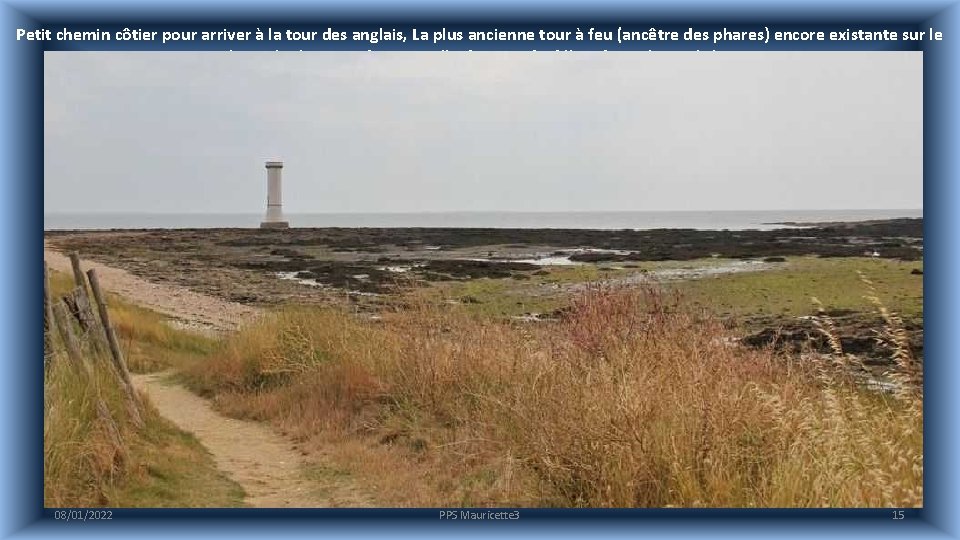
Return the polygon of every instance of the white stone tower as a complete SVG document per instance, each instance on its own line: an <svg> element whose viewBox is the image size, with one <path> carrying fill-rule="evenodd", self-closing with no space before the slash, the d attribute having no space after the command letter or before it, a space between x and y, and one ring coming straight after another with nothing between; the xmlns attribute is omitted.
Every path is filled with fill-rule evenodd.
<svg viewBox="0 0 960 540"><path fill-rule="evenodd" d="M290 225L284 218L282 210L282 191L281 176L283 165L283 161L267 161L265 164L267 171L268 192L267 197L267 207L264 220L259 227L263 228L286 228Z"/></svg>

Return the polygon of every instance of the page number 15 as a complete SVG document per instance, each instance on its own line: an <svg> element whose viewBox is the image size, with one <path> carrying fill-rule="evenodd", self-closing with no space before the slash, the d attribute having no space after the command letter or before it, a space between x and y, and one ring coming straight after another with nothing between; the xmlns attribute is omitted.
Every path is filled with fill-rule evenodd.
<svg viewBox="0 0 960 540"><path fill-rule="evenodd" d="M904 514L903 510L893 510L893 519L896 520L903 520L904 518Z"/></svg>

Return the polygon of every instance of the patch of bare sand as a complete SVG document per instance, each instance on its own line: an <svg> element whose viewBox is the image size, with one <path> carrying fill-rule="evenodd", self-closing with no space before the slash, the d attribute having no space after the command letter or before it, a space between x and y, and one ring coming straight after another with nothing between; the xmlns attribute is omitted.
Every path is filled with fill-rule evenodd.
<svg viewBox="0 0 960 540"><path fill-rule="evenodd" d="M219 332L234 330L258 316L261 311L256 308L194 292L176 285L154 283L136 276L122 269L111 267L84 258L81 262L84 270L96 269L102 285L107 290L122 296L131 302L175 318L178 325L188 329ZM51 269L73 274L69 257L54 249L45 241L44 246L44 257Z"/></svg>
<svg viewBox="0 0 960 540"><path fill-rule="evenodd" d="M372 505L369 499L345 475L320 479L305 479L308 466L318 466L307 461L298 450L263 423L227 418L216 412L207 401L168 380L168 373L133 374L133 381L138 390L146 394L162 415L184 430L192 433L212 454L218 467L240 484L247 494L246 503L251 507L272 508L364 507Z"/></svg>

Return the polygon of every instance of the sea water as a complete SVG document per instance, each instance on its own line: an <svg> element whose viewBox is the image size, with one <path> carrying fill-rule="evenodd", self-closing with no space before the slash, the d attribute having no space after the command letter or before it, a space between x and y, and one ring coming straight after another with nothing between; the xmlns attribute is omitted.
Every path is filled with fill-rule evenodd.
<svg viewBox="0 0 960 540"><path fill-rule="evenodd" d="M922 209L891 209L869 210L851 210L692 211L543 212L448 212L402 213L292 213L285 215L291 227L346 227L401 228L412 227L562 229L633 229L682 228L706 230L744 230L751 229L766 230L784 227L783 222L802 222L857 221L905 217L922 218ZM105 229L245 228L257 228L263 217L258 213L216 214L138 213L44 213L44 230Z"/></svg>

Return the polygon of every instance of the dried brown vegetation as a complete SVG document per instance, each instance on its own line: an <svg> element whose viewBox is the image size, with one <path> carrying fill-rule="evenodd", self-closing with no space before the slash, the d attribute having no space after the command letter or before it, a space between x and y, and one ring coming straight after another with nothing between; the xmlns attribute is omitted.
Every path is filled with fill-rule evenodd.
<svg viewBox="0 0 960 540"><path fill-rule="evenodd" d="M753 350L732 343L720 322L654 290L593 289L579 296L561 321L533 325L474 318L457 306L424 305L368 321L335 309L288 309L274 314L225 341L207 360L188 365L184 377L193 388L211 397L228 414L271 421L299 441L335 441L351 451L333 456L378 488L384 506L499 505L620 507L847 507L866 506L909 507L922 505L922 395L919 368L903 346L896 316L886 313L889 328L879 338L901 344L892 375L897 391L887 394L866 389L840 350L828 358L800 361L769 349Z"/></svg>

